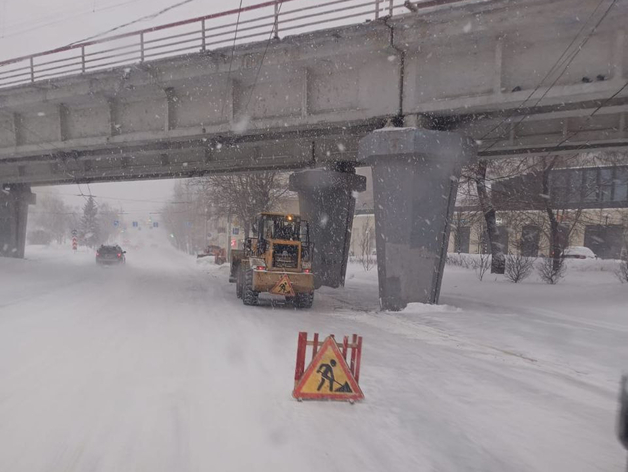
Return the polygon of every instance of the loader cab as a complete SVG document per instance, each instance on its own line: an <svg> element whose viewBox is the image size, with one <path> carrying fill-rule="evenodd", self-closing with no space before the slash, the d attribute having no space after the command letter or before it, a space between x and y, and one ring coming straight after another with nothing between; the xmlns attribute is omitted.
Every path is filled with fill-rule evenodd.
<svg viewBox="0 0 628 472"><path fill-rule="evenodd" d="M308 222L302 220L299 215L274 213L261 213L253 228L253 238L249 238L245 243L245 252L253 257L261 257L265 259L268 269L280 269L301 270L304 261L309 270L311 266L312 246L310 242Z"/></svg>
<svg viewBox="0 0 628 472"><path fill-rule="evenodd" d="M303 221L303 225L298 215L275 214L269 213L262 213L259 219L257 227L257 231L258 239L263 240L303 241L302 237L305 235L308 240L309 238L308 224Z"/></svg>

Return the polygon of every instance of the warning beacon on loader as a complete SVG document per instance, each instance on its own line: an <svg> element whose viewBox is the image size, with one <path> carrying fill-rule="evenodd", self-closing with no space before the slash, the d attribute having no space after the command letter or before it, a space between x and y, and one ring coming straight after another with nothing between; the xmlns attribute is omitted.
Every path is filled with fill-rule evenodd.
<svg viewBox="0 0 628 472"><path fill-rule="evenodd" d="M245 305L257 305L259 293L265 292L283 296L298 308L311 308L314 297L314 276L312 272L313 245L309 241L309 225L297 215L264 212L259 215L253 229L254 236L245 238L244 249L231 251L231 261L230 282L236 282L236 293Z"/></svg>

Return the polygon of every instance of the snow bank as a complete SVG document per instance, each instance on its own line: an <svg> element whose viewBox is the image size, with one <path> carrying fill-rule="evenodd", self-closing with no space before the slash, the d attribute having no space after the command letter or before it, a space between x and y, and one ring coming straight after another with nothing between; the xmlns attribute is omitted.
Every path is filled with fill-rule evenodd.
<svg viewBox="0 0 628 472"><path fill-rule="evenodd" d="M461 312L461 309L453 306L445 305L438 305L419 303L409 303L405 309L401 311L401 313L408 314L414 314L437 313L448 313Z"/></svg>

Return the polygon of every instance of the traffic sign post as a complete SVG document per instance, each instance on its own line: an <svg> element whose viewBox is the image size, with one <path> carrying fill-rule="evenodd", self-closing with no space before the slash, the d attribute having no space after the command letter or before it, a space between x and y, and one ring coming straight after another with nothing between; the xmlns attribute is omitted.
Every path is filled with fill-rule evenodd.
<svg viewBox="0 0 628 472"><path fill-rule="evenodd" d="M313 341L308 341L306 332L300 332L298 339L297 356L295 372L295 386L292 396L298 400L329 400L354 402L365 398L358 383L360 374L362 343L362 337L353 334L350 342L348 336L344 337L340 348L333 335L328 336L323 342L319 342L319 334L314 332ZM312 360L306 370L305 364L307 346L312 346ZM348 357L350 364L346 364Z"/></svg>

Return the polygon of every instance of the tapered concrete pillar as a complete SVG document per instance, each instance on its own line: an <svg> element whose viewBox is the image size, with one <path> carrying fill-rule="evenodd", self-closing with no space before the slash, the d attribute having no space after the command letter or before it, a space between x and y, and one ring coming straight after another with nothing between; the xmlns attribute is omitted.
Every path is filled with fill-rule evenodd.
<svg viewBox="0 0 628 472"><path fill-rule="evenodd" d="M366 187L366 178L355 174L353 166L340 166L336 169L313 169L295 173L290 176L289 186L290 190L298 192L301 216L310 223L310 238L314 244L313 270L315 277L315 284L318 289L322 285L336 288L344 284L349 251L355 203L354 192L364 191Z"/></svg>
<svg viewBox="0 0 628 472"><path fill-rule="evenodd" d="M449 226L454 207L458 181L462 166L476 157L477 152L473 141L455 133L411 128L387 128L370 133L359 142L359 161L372 165L380 304L383 310L401 310L410 302L434 303L438 302L449 237Z"/></svg>
<svg viewBox="0 0 628 472"><path fill-rule="evenodd" d="M14 185L6 188L0 188L0 257L6 257L23 258L24 254L26 239L26 230L28 210L28 204L35 204L35 195L30 192L30 187L26 185Z"/></svg>

